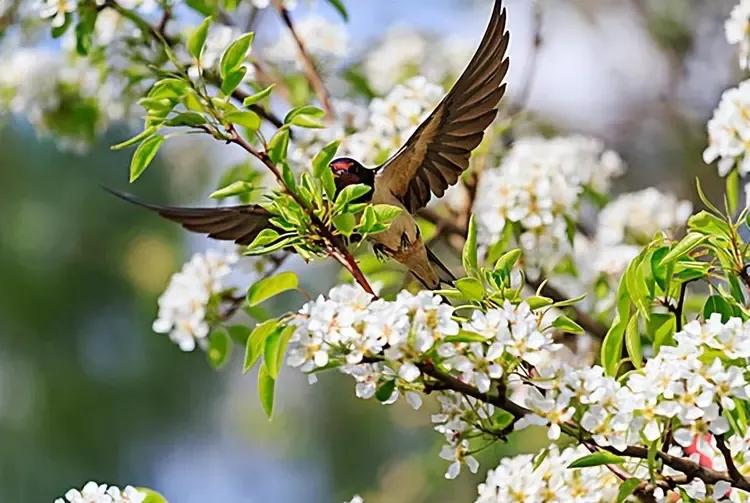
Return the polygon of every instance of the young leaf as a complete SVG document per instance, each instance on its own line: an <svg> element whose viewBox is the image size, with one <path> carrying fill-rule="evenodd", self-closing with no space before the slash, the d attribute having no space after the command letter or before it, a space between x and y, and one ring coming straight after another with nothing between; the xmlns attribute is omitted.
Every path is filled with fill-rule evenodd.
<svg viewBox="0 0 750 503"><path fill-rule="evenodd" d="M328 0L328 1L339 13L345 21L348 21L349 17L346 8L343 3L342 0Z"/></svg>
<svg viewBox="0 0 750 503"><path fill-rule="evenodd" d="M142 487L137 487L138 492L145 494L145 499L142 500L142 503L168 503L166 498L162 495L155 491L154 490Z"/></svg>
<svg viewBox="0 0 750 503"><path fill-rule="evenodd" d="M506 253L497 260L494 267L494 271L500 272L506 275L509 274L522 255L522 251L519 249L515 249Z"/></svg>
<svg viewBox="0 0 750 503"><path fill-rule="evenodd" d="M604 465L607 464L624 464L625 459L614 454L604 451L600 451L577 459L570 463L567 468L571 469L580 468L584 468Z"/></svg>
<svg viewBox="0 0 750 503"><path fill-rule="evenodd" d="M217 190L210 195L211 198L219 200L225 199L229 197L243 195L251 192L256 189L251 183L243 181L236 181L227 186L221 188Z"/></svg>
<svg viewBox="0 0 750 503"><path fill-rule="evenodd" d="M292 124L296 118L304 116L316 119L319 119L325 116L325 111L317 107L309 105L297 107L289 111L285 117L284 122L286 124Z"/></svg>
<svg viewBox="0 0 750 503"><path fill-rule="evenodd" d="M627 351L633 364L637 368L641 368L643 363L643 358L641 346L641 339L638 327L638 316L633 316L629 321L626 328L625 341Z"/></svg>
<svg viewBox="0 0 750 503"><path fill-rule="evenodd" d="M257 131L261 125L261 119L257 114L251 111L234 111L236 112L231 112L225 115L224 118L227 122L237 124L244 127L253 132Z"/></svg>
<svg viewBox="0 0 750 503"><path fill-rule="evenodd" d="M728 207L730 215L734 215L737 211L739 202L740 192L740 177L737 169L733 169L727 176L726 183L726 192Z"/></svg>
<svg viewBox="0 0 750 503"><path fill-rule="evenodd" d="M268 155L272 162L279 163L286 159L290 137L288 128L280 128L277 132L271 139L268 146Z"/></svg>
<svg viewBox="0 0 750 503"><path fill-rule="evenodd" d="M354 184L346 187L339 193L334 204L334 213L336 213L344 210L347 204L358 199L367 194L373 189L366 184Z"/></svg>
<svg viewBox="0 0 750 503"><path fill-rule="evenodd" d="M730 304L720 295L711 295L705 302L703 310L703 319L708 320L713 313L720 313L722 322L726 323L733 314L733 310Z"/></svg>
<svg viewBox="0 0 750 503"><path fill-rule="evenodd" d="M240 84L244 78L247 72L247 68L243 66L238 68L227 73L224 77L222 81L221 88L222 93L226 96L231 95L234 91Z"/></svg>
<svg viewBox="0 0 750 503"><path fill-rule="evenodd" d="M676 260L686 255L691 251L703 243L708 237L708 236L693 232L692 232L687 235L678 243L674 247L671 251L664 256L659 265L663 265Z"/></svg>
<svg viewBox="0 0 750 503"><path fill-rule="evenodd" d="M392 395L395 388L395 380L389 380L382 384L376 391L375 396L380 402L384 402L390 399L391 395Z"/></svg>
<svg viewBox="0 0 750 503"><path fill-rule="evenodd" d="M481 301L485 296L486 291L482 283L478 279L470 277L462 278L456 281L455 286L466 298L472 301Z"/></svg>
<svg viewBox="0 0 750 503"><path fill-rule="evenodd" d="M146 138L150 136L155 132L157 128L153 127L149 127L137 135L133 137L118 144L111 146L110 149L115 151L123 149L136 144L140 142Z"/></svg>
<svg viewBox="0 0 750 503"><path fill-rule="evenodd" d="M76 49L79 55L84 56L88 55L90 49L92 44L94 30L98 13L97 9L92 5L87 5L79 7L79 21L75 28L76 40Z"/></svg>
<svg viewBox="0 0 750 503"><path fill-rule="evenodd" d="M189 111L180 113L166 121L164 125L171 127L196 127L206 123L206 118L202 114L195 112Z"/></svg>
<svg viewBox="0 0 750 503"><path fill-rule="evenodd" d="M335 196L336 188L334 178L329 166L331 162L334 158L341 142L335 141L325 146L314 158L312 164L313 175L317 178L320 179L328 199L333 200Z"/></svg>
<svg viewBox="0 0 750 503"><path fill-rule="evenodd" d="M376 218L376 222L383 225L390 226L395 220L403 211L403 209L396 206L385 204L377 204L372 206Z"/></svg>
<svg viewBox="0 0 750 503"><path fill-rule="evenodd" d="M222 328L217 328L212 331L208 338L208 348L206 354L209 361L213 368L217 370L221 369L227 362L231 353L232 343L230 338L226 330Z"/></svg>
<svg viewBox="0 0 750 503"><path fill-rule="evenodd" d="M251 286L247 294L247 303L252 307L257 305L283 292L296 289L298 286L298 280L297 275L293 272L285 272L260 280Z"/></svg>
<svg viewBox="0 0 750 503"><path fill-rule="evenodd" d="M344 235L348 237L352 234L356 225L356 217L349 213L343 213L338 215L333 218L333 223L336 229L340 231Z"/></svg>
<svg viewBox="0 0 750 503"><path fill-rule="evenodd" d="M253 95L249 96L244 99L243 104L245 108L258 103L270 96L276 84L273 84Z"/></svg>
<svg viewBox="0 0 750 503"><path fill-rule="evenodd" d="M473 213L470 219L467 237L462 254L462 260L464 269L467 275L476 277L478 274L478 262L477 239L477 226Z"/></svg>
<svg viewBox="0 0 750 503"><path fill-rule="evenodd" d="M288 343L296 328L292 325L283 329L277 329L266 338L264 348L264 364L269 374L273 379L277 379L282 366L284 357Z"/></svg>
<svg viewBox="0 0 750 503"><path fill-rule="evenodd" d="M619 489L617 496L616 503L624 503L627 499L627 498L633 494L642 481L638 478L631 478L622 482Z"/></svg>
<svg viewBox="0 0 750 503"><path fill-rule="evenodd" d="M269 420L272 417L274 400L275 380L270 375L265 365L261 365L258 375L258 392L261 404Z"/></svg>
<svg viewBox="0 0 750 503"><path fill-rule="evenodd" d="M145 139L138 147L131 160L130 171L130 183L132 183L138 179L150 164L156 155L160 147L164 141L164 137L157 134L155 134Z"/></svg>
<svg viewBox="0 0 750 503"><path fill-rule="evenodd" d="M230 74L237 70L241 66L248 52L255 35L251 32L243 35L229 45L222 56L220 63L220 74L223 80Z"/></svg>
<svg viewBox="0 0 750 503"><path fill-rule="evenodd" d="M567 333L574 334L584 334L584 329L574 321L567 316L561 315L553 321L552 326L561 330Z"/></svg>
<svg viewBox="0 0 750 503"><path fill-rule="evenodd" d="M200 59L207 37L209 28L212 21L212 17L206 17L202 22L189 37L187 41L187 47L190 54L196 59Z"/></svg>
<svg viewBox="0 0 750 503"><path fill-rule="evenodd" d="M274 333L280 331L279 320L273 319L256 325L247 339L244 363L243 368L243 373L247 373L257 362L264 350L266 339Z"/></svg>
<svg viewBox="0 0 750 503"><path fill-rule="evenodd" d="M501 409L497 409L493 417L493 425L497 430L501 431L505 429L512 424L515 418L514 418L513 414Z"/></svg>

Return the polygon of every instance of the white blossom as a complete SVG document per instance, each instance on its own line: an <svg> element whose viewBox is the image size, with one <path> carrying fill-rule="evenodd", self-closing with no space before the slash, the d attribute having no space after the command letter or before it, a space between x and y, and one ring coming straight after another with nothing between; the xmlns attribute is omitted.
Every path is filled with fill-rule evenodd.
<svg viewBox="0 0 750 503"><path fill-rule="evenodd" d="M305 43L305 48L311 56L317 60L330 61L335 61L347 55L350 49L350 38L345 26L340 22L332 22L320 16L312 15L295 22L295 29L298 35ZM303 65L301 61L297 44L292 35L286 29L280 36L274 44L265 51L270 60L295 64L298 69L302 69Z"/></svg>
<svg viewBox="0 0 750 503"><path fill-rule="evenodd" d="M66 492L64 498L57 498L54 503L142 503L147 495L131 486L127 486L122 490L115 486L109 486L90 481L80 490L76 489L72 489Z"/></svg>
<svg viewBox="0 0 750 503"><path fill-rule="evenodd" d="M65 24L66 16L73 13L77 7L77 0L43 0L40 6L39 15L44 19L52 18L51 25L56 28L60 28Z"/></svg>
<svg viewBox="0 0 750 503"><path fill-rule="evenodd" d="M159 310L157 318L153 324L153 330L158 333L169 334L170 339L184 351L193 351L197 344L205 345L210 328L206 318L209 303L213 297L224 290L223 280L231 271L231 266L239 260L237 254L211 250L203 254L197 253L184 265L181 271L173 275L167 288L158 300Z"/></svg>
<svg viewBox="0 0 750 503"><path fill-rule="evenodd" d="M718 168L720 176L726 176L736 165L741 175L747 175L750 171L750 159L746 155L746 146L750 140L750 81L744 81L737 87L728 90L723 93L719 104L708 124L709 145L703 155L704 161L708 164L718 160Z"/></svg>
<svg viewBox="0 0 750 503"><path fill-rule="evenodd" d="M727 41L733 45L738 45L738 53L739 65L741 69L747 70L750 63L750 0L741 0L733 9L725 24L725 32Z"/></svg>

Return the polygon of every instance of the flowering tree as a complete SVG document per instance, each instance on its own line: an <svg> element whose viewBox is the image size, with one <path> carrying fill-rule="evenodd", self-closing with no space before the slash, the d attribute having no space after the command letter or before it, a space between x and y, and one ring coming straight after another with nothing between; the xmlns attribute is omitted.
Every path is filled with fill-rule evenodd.
<svg viewBox="0 0 750 503"><path fill-rule="evenodd" d="M257 232L246 246L197 254L173 278L161 298L153 331L166 334L184 351L203 350L212 366L223 367L235 346L244 350L244 371L257 368L257 389L263 409L272 416L276 381L284 362L309 376L335 370L354 379L356 396L390 404L402 398L417 410L430 395L440 407L431 420L442 437L447 479L480 469L474 454L528 426L543 427L552 444L537 454L500 460L478 489L477 502L534 501L750 501L750 375L750 334L747 208L740 208L740 178L750 172L747 153L750 136L748 82L726 92L708 126L707 164L716 161L727 182L724 201L710 201L696 184L706 210L694 213L691 204L651 188L610 199L613 180L626 170L621 158L597 140L578 136L542 136L543 127L523 112L523 98L505 105L460 183L418 215L422 238L442 251L458 279L440 291L425 291L404 271L372 257L365 239L387 229L400 210L360 201L370 188L359 184L338 191L328 166L338 152L377 166L405 142L466 64L472 48L397 31L343 68L347 35L342 25L314 17L295 22L293 1L143 1L12 0L0 5L0 29L12 72L0 74L0 103L67 148L82 150L111 124L145 117L139 133L112 148L134 148L129 173L131 183L141 178L159 151L179 136L199 135L239 147L250 160L227 168L212 198L258 204L269 214L274 227ZM299 286L297 275L285 267L293 254L307 261L334 259L346 273L339 285L293 312L270 316L263 303ZM159 502L165 499L151 490L91 484L64 494L68 502ZM740 45L740 65L746 70L750 43L750 2L742 0L726 23L728 41ZM279 41L254 51L253 28L270 9L285 27ZM244 263L252 267L252 282L232 287L229 274ZM340 0L327 1L346 20L347 8ZM38 42L48 30L61 43ZM594 214L599 222L593 226L582 216Z"/></svg>

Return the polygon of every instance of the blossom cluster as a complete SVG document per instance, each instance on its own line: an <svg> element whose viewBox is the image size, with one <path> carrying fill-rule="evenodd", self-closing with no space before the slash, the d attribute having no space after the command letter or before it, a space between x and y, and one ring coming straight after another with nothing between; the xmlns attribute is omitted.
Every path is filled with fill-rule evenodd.
<svg viewBox="0 0 750 503"><path fill-rule="evenodd" d="M744 81L737 86L724 92L712 118L708 123L709 145L703 153L704 161L708 164L718 161L718 168L720 176L726 176L736 165L740 174L744 176L750 173L750 157L746 156L746 146L750 140L750 89L750 81Z"/></svg>
<svg viewBox="0 0 750 503"><path fill-rule="evenodd" d="M210 329L207 318L218 297L225 290L224 279L231 273L231 266L239 260L237 254L211 250L205 253L196 253L183 267L181 271L173 275L168 286L158 301L159 309L157 318L153 324L153 330L158 333L166 334L184 351L193 351L197 344L202 346L206 344Z"/></svg>
<svg viewBox="0 0 750 503"><path fill-rule="evenodd" d="M109 486L92 481L89 481L81 490L75 489L71 489L65 493L64 498L57 498L54 503L141 503L145 500L147 495L143 492L131 486L127 486L122 490L115 486Z"/></svg>
<svg viewBox="0 0 750 503"><path fill-rule="evenodd" d="M425 369L425 365L436 368L484 393L511 375L526 374L528 365L541 365L558 349L549 330L542 326L543 316L533 311L525 302L514 305L507 301L500 307L474 312L469 319L458 320L452 307L431 291L415 293L401 292L393 302L374 298L357 287L344 285L333 288L327 297L322 296L306 304L291 322L297 327L290 340L287 363L307 373L337 366L356 380L356 396L367 399L377 395L380 389L390 389L388 396L378 396L385 403L393 403L402 393L411 405L417 408L421 405L420 395L433 377ZM486 431L485 423L492 424L493 407L448 391L439 393L441 412L433 416L436 430L444 435L447 442L440 455L451 462L446 477L455 478L464 463L475 473L479 465L470 454L470 439L478 432ZM382 388L390 382L392 388Z"/></svg>
<svg viewBox="0 0 750 503"><path fill-rule="evenodd" d="M750 0L741 0L733 9L729 18L725 24L725 32L727 41L731 44L739 46L738 51L739 65L742 70L747 70L750 64Z"/></svg>
<svg viewBox="0 0 750 503"><path fill-rule="evenodd" d="M341 22L333 22L321 16L312 15L295 22L295 30L300 38L305 41L305 50L320 63L331 63L336 62L348 55L351 46L347 29ZM299 71L304 68L300 58L298 46L291 33L285 31L280 34L275 43L266 50L267 58L276 63L293 63Z"/></svg>
<svg viewBox="0 0 750 503"><path fill-rule="evenodd" d="M568 469L569 463L591 453L582 446L566 448L562 451L554 445L547 449L539 463L535 463L535 455L521 455L502 459L496 468L488 471L486 481L479 485L477 503L535 502L572 501L590 503L602 503L615 501L620 481L604 466L581 469Z"/></svg>
<svg viewBox="0 0 750 503"><path fill-rule="evenodd" d="M541 267L558 262L559 258L568 251L568 221L577 219L579 198L586 188L602 193L608 192L610 180L624 172L623 162L615 152L607 150L599 140L578 136L548 139L532 137L519 140L508 153L498 169L490 169L483 172L480 179L474 209L479 229L478 238L481 245L489 247L499 239L508 225L519 224L521 229L519 244L524 251L530 267Z"/></svg>
<svg viewBox="0 0 750 503"><path fill-rule="evenodd" d="M570 422L574 415L580 418L579 425L600 446L621 450L630 445L659 440L669 433L678 446L687 451L699 437L726 434L731 429L725 413L735 410L738 403L747 399L750 387L744 371L750 359L750 323L734 317L723 323L719 314L713 314L707 322L692 321L676 334L674 346L662 346L659 352L639 369L630 373L622 382L605 375L603 369L597 366L578 370L553 362L550 366L537 368L539 375L529 381L524 405L534 412L517 423L518 429L530 424L547 425L549 437L553 439L559 437L561 425Z"/></svg>

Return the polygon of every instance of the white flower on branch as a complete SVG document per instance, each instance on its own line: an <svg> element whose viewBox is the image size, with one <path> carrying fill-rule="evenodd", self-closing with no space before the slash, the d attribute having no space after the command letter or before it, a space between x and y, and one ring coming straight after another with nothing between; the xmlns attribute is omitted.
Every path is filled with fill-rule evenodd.
<svg viewBox="0 0 750 503"><path fill-rule="evenodd" d="M51 24L53 27L58 28L62 27L66 21L66 16L72 14L77 8L77 0L43 0L41 3L39 13L40 17L44 19L52 19Z"/></svg>
<svg viewBox="0 0 750 503"><path fill-rule="evenodd" d="M750 157L746 156L748 142L750 142L750 81L745 81L738 86L724 92L712 118L708 123L709 145L703 154L704 160L708 165L718 160L718 168L720 176L726 176L736 165L741 175L747 175L750 171Z"/></svg>
<svg viewBox="0 0 750 503"><path fill-rule="evenodd" d="M582 446L568 448L562 451L555 445L548 448L545 458L535 467L535 457L531 455L522 455L514 457L503 458L497 468L488 472L486 481L479 485L477 503L536 502L550 501L603 503L615 501L618 492L619 480L604 466L581 469L567 469L572 461L591 453Z"/></svg>
<svg viewBox="0 0 750 503"><path fill-rule="evenodd" d="M80 491L77 489L72 489L65 493L65 497L56 499L54 503L142 503L147 495L131 486L127 486L122 490L115 486L109 486L91 481L86 484Z"/></svg>
<svg viewBox="0 0 750 503"><path fill-rule="evenodd" d="M741 69L747 70L750 63L750 0L741 0L733 9L725 24L725 32L727 41L733 45L738 45L738 53L739 65Z"/></svg>
<svg viewBox="0 0 750 503"><path fill-rule="evenodd" d="M166 334L184 351L191 351L195 349L196 344L205 344L211 327L206 319L211 301L224 290L223 280L231 271L231 266L239 260L237 254L211 250L203 254L195 254L183 267L181 271L173 275L167 288L158 300L159 310L157 318L153 324L153 330L158 333Z"/></svg>

